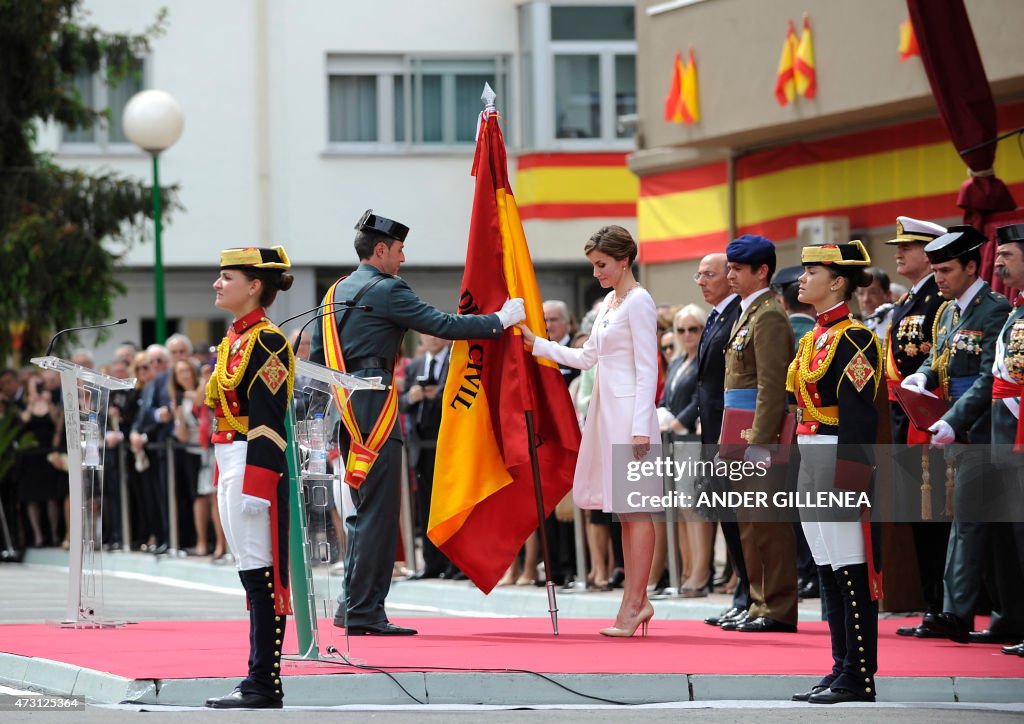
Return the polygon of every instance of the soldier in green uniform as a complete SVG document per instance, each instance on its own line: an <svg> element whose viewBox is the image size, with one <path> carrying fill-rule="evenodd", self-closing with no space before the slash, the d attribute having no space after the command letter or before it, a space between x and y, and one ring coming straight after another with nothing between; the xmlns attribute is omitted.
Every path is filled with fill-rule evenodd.
<svg viewBox="0 0 1024 724"><path fill-rule="evenodd" d="M409 228L368 210L356 225L355 248L361 264L352 274L339 280L329 291L324 303L345 299L369 307L367 311L352 311L326 315L323 324L315 326L309 359L361 377L380 377L391 389L380 391L362 391L352 396L342 411L341 447L346 466L346 482L351 486L355 509L346 519L347 543L345 575L348 603L340 597L334 625L347 628L349 635L414 635L416 631L389 623L384 604L389 590L398 537L402 436L397 421L397 390L391 385L394 367L407 329L446 339L490 339L499 337L504 329L526 318L522 299L510 299L495 314L446 314L421 300L397 274L405 259L404 244Z"/></svg>
<svg viewBox="0 0 1024 724"><path fill-rule="evenodd" d="M981 248L987 238L971 226L954 226L925 247L940 292L947 300L937 314L930 355L917 372L906 377L900 386L917 392L938 387L941 396L952 404L948 412L930 428L932 445L942 446L963 443L949 453L957 467L953 505L954 520L947 548L943 612L923 622L927 628L961 643L968 643L990 541L991 528L971 515L971 504L978 500L983 483L992 473L986 454L991 437L991 403L996 340L1011 308L1007 300L980 278ZM993 612L993 626L1000 614Z"/></svg>

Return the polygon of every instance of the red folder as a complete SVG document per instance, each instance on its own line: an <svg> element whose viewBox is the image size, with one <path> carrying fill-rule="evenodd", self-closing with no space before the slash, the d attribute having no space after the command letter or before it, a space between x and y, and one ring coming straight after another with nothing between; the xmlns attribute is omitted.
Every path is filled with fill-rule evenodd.
<svg viewBox="0 0 1024 724"><path fill-rule="evenodd" d="M895 387L895 396L897 401L906 413L911 424L920 431L926 431L948 412L951 406L948 401L901 387Z"/></svg>
<svg viewBox="0 0 1024 724"><path fill-rule="evenodd" d="M742 460L746 449L751 445L746 436L753 426L755 411L727 407L724 411L718 457L729 460ZM790 448L795 443L796 417L795 412L786 412L775 441L776 446L772 451L773 464L784 464L789 462Z"/></svg>

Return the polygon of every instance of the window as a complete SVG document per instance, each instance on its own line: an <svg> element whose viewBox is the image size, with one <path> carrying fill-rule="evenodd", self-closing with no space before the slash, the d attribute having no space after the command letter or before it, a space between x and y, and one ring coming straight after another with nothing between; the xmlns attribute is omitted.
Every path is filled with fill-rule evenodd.
<svg viewBox="0 0 1024 724"><path fill-rule="evenodd" d="M490 83L504 106L512 102L507 95L507 61L506 57L452 59L411 56L329 56L328 61L328 142L338 148L394 147L407 146L434 147L474 144L478 117L483 107L480 98L485 83Z"/></svg>
<svg viewBox="0 0 1024 724"><path fill-rule="evenodd" d="M104 62L96 73L80 72L71 83L86 106L99 110L106 109L108 113L108 120L98 122L93 127L71 130L63 127L62 136L62 144L78 144L95 146L104 149L112 145L131 144L124 132L122 118L124 109L130 99L143 89L144 63L139 58L133 68L117 86L109 86L106 79L106 67Z"/></svg>
<svg viewBox="0 0 1024 724"><path fill-rule="evenodd" d="M560 5L553 3L527 2L519 7L520 46L524 49L521 66L524 97L522 118L523 142L527 148L576 148L626 149L631 146L632 131L619 131L618 117L636 113L636 54L634 5L606 3Z"/></svg>

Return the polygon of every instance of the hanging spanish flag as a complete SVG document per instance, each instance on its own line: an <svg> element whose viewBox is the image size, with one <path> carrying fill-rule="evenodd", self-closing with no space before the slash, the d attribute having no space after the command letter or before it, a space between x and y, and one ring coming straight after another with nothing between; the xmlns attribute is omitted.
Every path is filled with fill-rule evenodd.
<svg viewBox="0 0 1024 724"><path fill-rule="evenodd" d="M551 361L536 359L525 350L520 333L508 331L497 340L455 341L451 352L449 373L444 392L428 536L485 594L492 590L538 522L525 413L533 411L545 515L570 491L580 439L578 421L559 367ZM481 117L473 169L476 179L466 263L459 306L461 313L486 313L499 309L508 297L525 299L527 324L534 330L546 330L541 300L525 236L508 178L505 145L493 105Z"/></svg>
<svg viewBox="0 0 1024 724"><path fill-rule="evenodd" d="M691 124L700 121L700 113L696 66L693 49L690 48L686 65L682 77L682 86L681 109L684 123Z"/></svg>
<svg viewBox="0 0 1024 724"><path fill-rule="evenodd" d="M920 51L916 37L910 17L908 16L904 21L900 23L899 30L900 37L899 48L900 61L903 62L914 56L920 56Z"/></svg>
<svg viewBox="0 0 1024 724"><path fill-rule="evenodd" d="M673 71L669 91L665 99L664 118L665 122L683 122L683 116L681 111L683 70L681 53L677 52L673 62Z"/></svg>
<svg viewBox="0 0 1024 724"><path fill-rule="evenodd" d="M808 18L805 14L802 32L795 55L794 64L796 89L799 94L810 100L815 97L817 86L813 40Z"/></svg>
<svg viewBox="0 0 1024 724"><path fill-rule="evenodd" d="M797 44L794 22L790 21L779 62L775 90L775 96L780 106L785 106L793 102L796 96L794 62Z"/></svg>

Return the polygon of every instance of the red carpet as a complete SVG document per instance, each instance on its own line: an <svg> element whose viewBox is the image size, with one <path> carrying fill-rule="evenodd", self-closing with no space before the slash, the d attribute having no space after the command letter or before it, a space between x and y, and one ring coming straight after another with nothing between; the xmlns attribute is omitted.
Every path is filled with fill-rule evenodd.
<svg viewBox="0 0 1024 724"><path fill-rule="evenodd" d="M561 619L559 638L552 637L549 618L488 619L398 619L398 623L420 629L418 637L353 637L351 657L367 665L413 670L435 667L528 669L548 673L628 673L743 674L820 675L832 666L825 622L801 623L800 634L747 634L723 632L697 621L653 621L648 639L611 640L595 633L608 621ZM134 679L244 677L248 650L247 620L184 622L144 622L113 630L67 630L41 625L0 625L0 650L16 655L49 659ZM997 645L959 645L945 640L921 640L895 636L896 626L908 624L908 619L880 621L880 676L950 676L1012 678L1024 677L1024 658L1003 655ZM285 675L355 672L352 668L290 661L283 665ZM321 623L321 649L331 642L342 649L345 639L326 620ZM293 629L289 626L284 653L296 650Z"/></svg>

